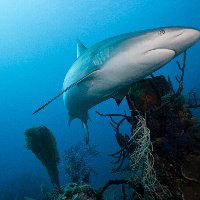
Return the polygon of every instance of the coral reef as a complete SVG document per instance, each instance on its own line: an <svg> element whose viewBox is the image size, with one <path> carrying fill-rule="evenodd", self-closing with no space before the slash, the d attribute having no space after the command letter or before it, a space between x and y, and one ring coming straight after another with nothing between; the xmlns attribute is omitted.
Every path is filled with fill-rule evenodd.
<svg viewBox="0 0 200 200"><path fill-rule="evenodd" d="M190 155L185 159L185 160L182 165L181 168L181 172L183 176L187 179L198 182L199 184L200 182L200 156Z"/></svg>
<svg viewBox="0 0 200 200"><path fill-rule="evenodd" d="M83 182L79 183L70 183L65 185L61 187L59 193L55 194L51 194L45 191L45 193L48 194L44 200L79 200L96 200L96 195L97 195L95 191L87 184ZM45 188L43 189L45 190Z"/></svg>
<svg viewBox="0 0 200 200"><path fill-rule="evenodd" d="M24 199L27 200L37 200L29 197L28 197L25 196Z"/></svg>
<svg viewBox="0 0 200 200"><path fill-rule="evenodd" d="M182 182L180 183L179 184L179 189L182 193L183 194L182 197L183 200L199 200L200 198L200 192L199 194L200 188L200 184L198 184L194 182Z"/></svg>
<svg viewBox="0 0 200 200"><path fill-rule="evenodd" d="M182 165L181 167L181 171L182 175L185 179L179 180L178 185L179 190L182 192L182 196L184 200L188 200L190 199L195 200L199 200L200 198L200 166L200 156L193 155L189 155L185 160Z"/></svg>
<svg viewBox="0 0 200 200"><path fill-rule="evenodd" d="M152 78L143 80L138 83L129 90L129 94L126 97L132 116L116 114L107 114L105 115L98 113L102 116L108 116L111 118L112 124L116 132L116 138L121 150L111 155L118 160L114 164L121 162L117 170L121 167L125 159L131 159L130 155L133 154L137 158L138 154L133 151L138 148L134 143L130 143L130 138L135 137L134 132L137 131L137 125L134 119L138 114L141 116L145 116L147 126L151 131L150 137L153 148L151 153L154 158L154 169L156 173L156 178L162 185L166 185L171 194L169 197L162 196L162 199L180 200L184 198L185 200L198 199L199 195L199 187L200 185L197 179L199 172L199 165L196 164L195 175L188 177L189 173L191 176L191 167L189 171L185 172L185 167L186 163L191 162L198 163L198 160L196 156L200 156L200 124L194 117L185 102L184 96L181 95L182 87L182 81L179 82L179 90L172 92L172 87L163 76L155 77L152 76ZM132 126L130 137L126 134L123 135L119 130L121 125L124 121L128 121ZM131 170L135 171L143 169L141 162L138 162L139 167L133 168ZM116 117L121 117L122 119L117 123L113 118ZM194 188L187 189L187 185L191 185L194 185ZM192 198L188 197L193 191ZM134 90L140 90L143 91L139 93ZM183 80L183 76L181 76L179 80ZM195 157L195 161L190 159ZM191 163L188 165L192 166L194 164ZM137 191L139 189L132 187ZM139 188L141 196L141 190ZM159 198L154 196L153 198Z"/></svg>
<svg viewBox="0 0 200 200"><path fill-rule="evenodd" d="M162 184L166 185L171 193L170 199L182 199L181 192L186 192L185 187L188 183L194 184L197 189L199 184L195 182L189 182L182 173L181 168L186 161L189 155L197 156L200 155L200 126L198 122L194 117L186 104L184 97L180 93L181 89L178 89L178 92L172 92L167 81L162 77L154 77L151 79L145 79L140 83L140 87L145 91L144 96L136 96L131 94L129 95L130 99L127 98L130 106L135 106L132 110L132 117L139 113L143 115L146 113L147 125L151 131L151 140L154 148L153 153L155 160L155 168L159 180ZM158 93L155 88L157 83L163 87L157 87ZM183 194L185 200L190 199L190 198ZM152 91L154 91L154 95L152 95Z"/></svg>
<svg viewBox="0 0 200 200"><path fill-rule="evenodd" d="M91 163L94 159L96 157L99 155L99 151L96 150L97 145L86 145L81 142L79 142L75 145L72 145L69 149L64 152L65 172L66 175L71 178L72 182L76 183L82 181L89 184L89 182L90 174L93 173L95 174L95 172L94 168Z"/></svg>
<svg viewBox="0 0 200 200"><path fill-rule="evenodd" d="M56 184L59 188L59 183L58 170L57 166L58 166L60 160L59 155L57 148L56 140L52 133L49 129L44 126L40 126L38 127L34 127L26 130L24 134L25 134L26 138L25 139L26 143L25 146L27 149L32 151L39 160L40 160L47 170L48 173L53 184Z"/></svg>
<svg viewBox="0 0 200 200"><path fill-rule="evenodd" d="M61 187L59 191L55 191L55 188L54 191L51 193L47 192L45 184L41 186L42 193L43 193L45 197L43 200L96 200L97 198L97 194L91 187L91 186L83 182L79 182L81 183L70 183L65 185ZM37 200L28 197L24 197L25 199L26 200Z"/></svg>
<svg viewBox="0 0 200 200"><path fill-rule="evenodd" d="M189 166L186 171L186 164L188 167L188 163L190 160L190 167L199 160L195 157L200 155L200 126L198 121L194 117L185 102L184 96L181 95L184 70L184 67L179 67L182 72L181 78L177 77L176 78L179 84L178 92L175 92L169 78L169 85L164 77L154 77L151 79L145 79L139 84L143 92L144 96L129 95L134 104L134 108L131 114L134 116L138 113L142 114L146 113L147 119L147 125L151 131L151 138L154 149L153 154L156 159L155 162L155 169L157 170L159 179L162 184L166 184L172 195L171 195L170 199L182 199L182 197L186 200L199 198L199 191L196 191L200 184L196 182L199 169L198 164L194 169L196 173L192 177L187 175L191 174L191 170L188 172ZM192 189L186 189L189 184L194 185L194 188L190 187ZM188 194L196 192L196 197L193 193L191 199ZM196 160L191 162L191 160L194 156ZM127 99L130 107L131 102ZM185 59L186 54L184 54L184 63ZM154 95L151 94L154 89ZM180 190L183 194L183 195L178 191Z"/></svg>
<svg viewBox="0 0 200 200"><path fill-rule="evenodd" d="M74 183L68 184L62 187L61 188L61 192L58 197L57 200L95 200L96 194L96 192L87 184L83 182L79 183Z"/></svg>

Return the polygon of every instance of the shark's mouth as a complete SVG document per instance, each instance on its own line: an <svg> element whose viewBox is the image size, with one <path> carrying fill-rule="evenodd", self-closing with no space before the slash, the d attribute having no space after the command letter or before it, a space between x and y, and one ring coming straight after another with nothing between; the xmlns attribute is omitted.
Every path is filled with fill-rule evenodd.
<svg viewBox="0 0 200 200"><path fill-rule="evenodd" d="M171 52L172 50L175 54L175 50L167 48L153 48L155 49L151 49L145 52L144 54L152 53L155 54L153 53L159 54L157 53L162 52L162 50L169 51Z"/></svg>
<svg viewBox="0 0 200 200"><path fill-rule="evenodd" d="M171 60L173 59L176 53L174 50L168 49L154 49L147 51L142 57L141 65L142 64L150 67L151 66L157 67L161 66L161 67L163 66Z"/></svg>

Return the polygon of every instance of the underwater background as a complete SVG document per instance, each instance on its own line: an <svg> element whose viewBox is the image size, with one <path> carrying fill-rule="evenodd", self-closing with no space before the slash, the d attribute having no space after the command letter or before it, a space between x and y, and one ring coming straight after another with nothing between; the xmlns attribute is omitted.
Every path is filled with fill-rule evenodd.
<svg viewBox="0 0 200 200"><path fill-rule="evenodd" d="M192 27L200 30L200 1L196 0L190 1L186 0L166 1L151 0L147 1L143 0L104 0L100 1L90 0L81 0L77 1L67 0L6 0L0 0L0 181L0 197L11 195L10 199L22 199L22 195L34 198L43 198L40 188L41 184L45 183L50 191L52 186L49 177L45 168L32 152L25 149L25 130L35 126L43 125L50 129L55 136L60 157L60 163L58 167L61 186L71 181L65 175L63 158L65 150L69 149L70 145L75 145L80 141L84 143L85 134L80 120L74 120L69 128L68 121L68 114L61 97L36 114L32 115L35 110L61 92L64 78L70 67L76 59L77 47L76 43L78 38L87 48L107 38L125 33L154 28L172 26L179 26ZM119 174L111 173L112 168L111 159L107 154L111 154L119 150L114 131L109 119L99 116L95 111L105 114L114 113L123 114L125 110L129 115L129 109L125 99L118 108L114 100L110 99L92 108L89 112L90 120L88 124L90 135L90 145L96 145L100 155L94 159L93 165L97 174L91 174L91 186L97 188L104 185L111 179L118 179ZM199 88L200 84L200 42L198 42L187 51L187 56L183 87L183 94L186 94L196 87L196 96L200 98ZM176 89L178 86L175 76L180 73L175 60L182 62L183 55L181 55L153 74L158 75L170 76L173 85ZM191 110L200 121L199 108ZM130 129L125 126L123 131L128 133Z"/></svg>

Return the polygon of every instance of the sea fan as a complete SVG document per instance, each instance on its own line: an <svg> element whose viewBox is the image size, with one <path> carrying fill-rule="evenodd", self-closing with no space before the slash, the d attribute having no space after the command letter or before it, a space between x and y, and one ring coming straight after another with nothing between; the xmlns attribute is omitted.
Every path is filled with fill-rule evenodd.
<svg viewBox="0 0 200 200"><path fill-rule="evenodd" d="M50 130L44 126L40 126L38 127L34 127L26 130L24 134L25 134L26 138L25 139L26 143L25 146L27 149L32 151L35 155L42 163L46 168L49 175L53 184L54 182L59 188L59 183L58 170L57 166L58 166L60 160L59 155L57 148L57 145L56 140L54 136Z"/></svg>

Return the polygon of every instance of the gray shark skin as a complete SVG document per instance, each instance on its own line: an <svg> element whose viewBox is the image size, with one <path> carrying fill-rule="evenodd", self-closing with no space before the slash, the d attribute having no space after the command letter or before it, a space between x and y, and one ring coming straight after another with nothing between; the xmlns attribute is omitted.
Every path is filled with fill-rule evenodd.
<svg viewBox="0 0 200 200"><path fill-rule="evenodd" d="M200 36L200 32L196 29L183 27L167 27L124 34L110 38L96 44L88 49L78 40L77 48L77 59L73 64L66 75L63 85L63 92L39 109L36 112L43 108L60 95L63 94L63 99L69 115L69 123L76 118L80 119L83 123L86 134L86 141L88 144L89 137L87 125L88 115L88 110L99 103L113 97L119 103L127 93L130 86L134 83L144 78L164 66L174 58L185 51L199 40Z"/></svg>

